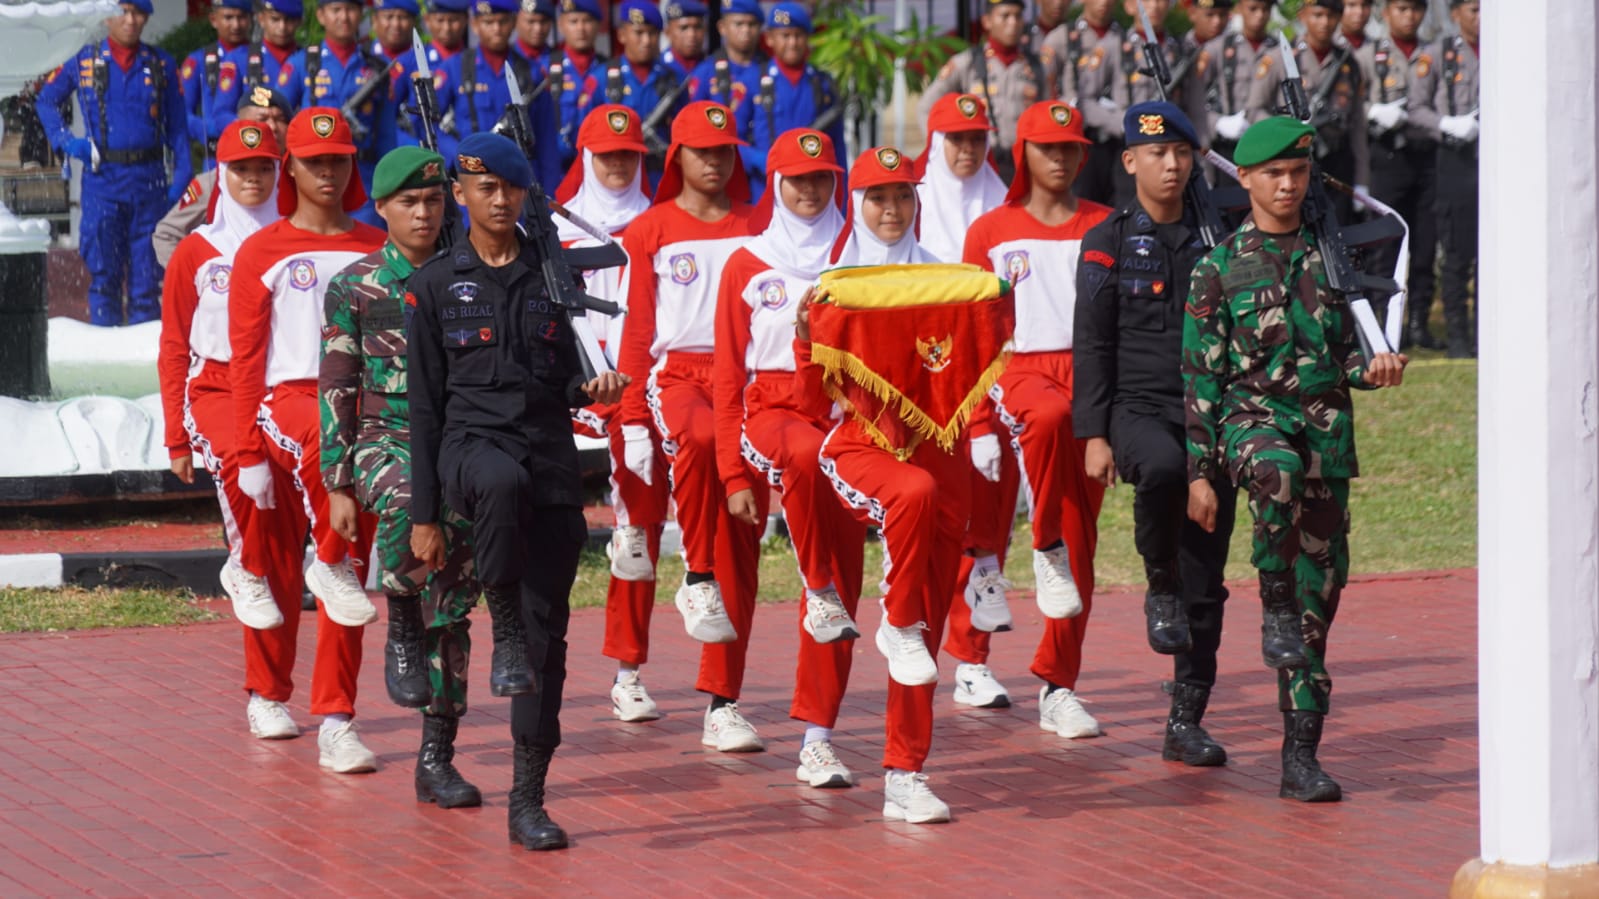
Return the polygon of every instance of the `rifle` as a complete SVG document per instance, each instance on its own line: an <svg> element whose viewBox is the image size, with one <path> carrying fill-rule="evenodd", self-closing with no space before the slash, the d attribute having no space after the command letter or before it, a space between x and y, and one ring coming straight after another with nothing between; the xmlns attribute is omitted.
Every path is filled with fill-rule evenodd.
<svg viewBox="0 0 1599 899"><path fill-rule="evenodd" d="M1197 218L1201 238L1207 246L1215 247L1225 240L1230 230L1225 227L1210 188L1199 165L1195 164L1184 190L1185 201L1191 206ZM1156 39L1155 33L1143 4L1136 3L1144 36L1143 49L1145 60L1145 73L1155 81L1161 101L1169 101L1169 90L1172 83L1172 74Z"/></svg>
<svg viewBox="0 0 1599 899"><path fill-rule="evenodd" d="M368 67L376 70L377 74L365 84L340 107L340 113L349 125L354 142L358 144L363 143L370 133L370 129L358 118L358 110L379 90L388 90L391 78L389 67L373 59L363 47L360 51L364 62Z"/></svg>
<svg viewBox="0 0 1599 899"><path fill-rule="evenodd" d="M659 137L658 129L666 116L670 114L689 87L689 79L682 79L664 96L659 98L656 105L644 120L642 125L645 141L650 150L650 155L663 159L669 149L669 145Z"/></svg>
<svg viewBox="0 0 1599 899"><path fill-rule="evenodd" d="M204 85L201 96L202 137L204 157L208 169L215 147L209 135L215 95L219 85L219 59L214 46L204 54Z"/></svg>
<svg viewBox="0 0 1599 899"><path fill-rule="evenodd" d="M621 314L619 305L586 294L580 272L626 265L627 256L609 235L547 198L543 187L535 177L524 201L521 224L529 241L539 248L541 274L551 301L562 308L577 340L579 361L585 383L594 379L600 372L613 370L587 320L587 314L594 311L613 316ZM512 103L494 130L511 138L531 162L535 150L526 102L514 71L506 80ZM600 246L569 249L563 248L552 216L553 209L600 241Z"/></svg>
<svg viewBox="0 0 1599 899"><path fill-rule="evenodd" d="M1380 290L1391 295L1403 290L1395 280L1362 273L1356 265L1355 248L1400 238L1405 226L1388 215L1359 225L1345 226L1338 221L1335 207L1327 192L1326 176L1312 159L1312 173L1303 207L1304 220L1316 238L1323 257L1329 288L1347 297L1358 325L1357 334L1368 361L1375 354L1396 352L1386 339L1365 294L1367 290ZM1286 75L1281 87L1284 104L1291 116L1308 124L1311 119L1311 109L1293 53L1285 40L1280 47Z"/></svg>
<svg viewBox="0 0 1599 899"><path fill-rule="evenodd" d="M439 152L437 127L440 121L436 91L423 43L418 33L414 29L413 52L417 67L412 76L413 93L415 98L415 110L421 122L422 133L418 136L423 146L435 153ZM466 237L461 222L460 210L449 187L453 182L453 177L449 177L446 184L443 223L436 243L437 249L447 249Z"/></svg>

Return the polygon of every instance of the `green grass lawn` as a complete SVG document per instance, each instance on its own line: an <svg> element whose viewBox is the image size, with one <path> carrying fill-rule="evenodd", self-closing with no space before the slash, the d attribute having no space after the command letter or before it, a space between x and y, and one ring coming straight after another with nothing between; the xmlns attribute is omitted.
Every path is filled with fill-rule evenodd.
<svg viewBox="0 0 1599 899"><path fill-rule="evenodd" d="M68 587L60 589L0 588L0 632L45 632L96 628L175 625L213 620L219 617L196 603L189 591L99 588L92 590Z"/></svg>

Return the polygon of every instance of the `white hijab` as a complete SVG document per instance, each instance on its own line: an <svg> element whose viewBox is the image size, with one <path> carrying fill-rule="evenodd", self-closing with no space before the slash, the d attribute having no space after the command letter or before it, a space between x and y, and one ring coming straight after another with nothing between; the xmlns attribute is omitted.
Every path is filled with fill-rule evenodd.
<svg viewBox="0 0 1599 899"><path fill-rule="evenodd" d="M576 193L566 207L607 234L614 235L650 207L651 202L642 189L642 161L628 186L619 190L607 187L593 176L593 151L586 148L582 152L582 180ZM592 239L591 235L559 214L554 214L559 239L564 243L581 239Z"/></svg>
<svg viewBox="0 0 1599 899"><path fill-rule="evenodd" d="M772 188L772 218L767 228L747 245L750 252L784 275L801 280L815 280L827 268L833 247L844 224L843 216L832 201L828 202L822 212L811 218L803 218L788 209L782 201L781 188L783 175L774 173Z"/></svg>
<svg viewBox="0 0 1599 899"><path fill-rule="evenodd" d="M254 207L247 207L232 198L227 189L227 175L230 163L222 162L217 165L216 204L211 220L196 229L222 256L231 259L242 242L257 231L281 218L276 204L278 179L276 169L271 180L272 190L264 202Z"/></svg>
<svg viewBox="0 0 1599 899"><path fill-rule="evenodd" d="M930 139L923 181L918 191L923 207L929 213L923 217L920 242L936 256L949 262L961 262L966 232L977 218L1003 204L1008 188L986 160L977 173L969 178L960 178L949 168L944 152L945 132L934 132Z"/></svg>
<svg viewBox="0 0 1599 899"><path fill-rule="evenodd" d="M919 200L916 214L913 218L913 225L893 244L885 243L868 228L861 211L866 189L851 190L852 216L849 235L833 267L936 263L941 261L919 244L914 223L920 212Z"/></svg>

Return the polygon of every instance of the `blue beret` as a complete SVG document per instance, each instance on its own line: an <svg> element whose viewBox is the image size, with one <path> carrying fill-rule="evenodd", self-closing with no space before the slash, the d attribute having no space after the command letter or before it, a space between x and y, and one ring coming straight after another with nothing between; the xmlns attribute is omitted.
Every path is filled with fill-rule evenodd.
<svg viewBox="0 0 1599 899"><path fill-rule="evenodd" d="M556 14L554 0L520 0L520 11L542 16L553 19Z"/></svg>
<svg viewBox="0 0 1599 899"><path fill-rule="evenodd" d="M428 7L428 12L464 14L468 13L471 5L470 0L429 0Z"/></svg>
<svg viewBox="0 0 1599 899"><path fill-rule="evenodd" d="M666 4L664 18L669 21L681 18L704 17L708 16L708 8L698 0L671 0Z"/></svg>
<svg viewBox="0 0 1599 899"><path fill-rule="evenodd" d="M658 8L652 3L641 0L625 0L618 9L617 24L647 25L659 29L664 28L664 21Z"/></svg>
<svg viewBox="0 0 1599 899"><path fill-rule="evenodd" d="M808 10L798 2L781 2L774 5L768 12L766 19L766 27L771 29L782 28L797 28L809 34L813 32L812 22Z"/></svg>
<svg viewBox="0 0 1599 899"><path fill-rule="evenodd" d="M598 0L560 0L559 7L559 13L584 13L597 20L603 19L603 15Z"/></svg>
<svg viewBox="0 0 1599 899"><path fill-rule="evenodd" d="M470 13L475 16L500 13L517 14L520 10L520 3L516 0L471 0Z"/></svg>
<svg viewBox="0 0 1599 899"><path fill-rule="evenodd" d="M1197 149L1201 144L1192 123L1180 108L1170 102L1150 101L1136 104L1127 109L1124 118L1125 144L1130 147L1142 144L1184 141Z"/></svg>
<svg viewBox="0 0 1599 899"><path fill-rule="evenodd" d="M121 0L120 5L127 5L132 6L143 13L148 16L153 14L153 5L152 0Z"/></svg>
<svg viewBox="0 0 1599 899"><path fill-rule="evenodd" d="M213 7L234 9L248 12L253 10L252 0L215 0Z"/></svg>
<svg viewBox="0 0 1599 899"><path fill-rule="evenodd" d="M395 10L408 13L414 17L420 15L420 8L418 0L374 0L372 7L373 11Z"/></svg>
<svg viewBox="0 0 1599 899"><path fill-rule="evenodd" d="M721 0L721 12L722 16L731 15L747 15L759 18L763 16L758 0Z"/></svg>
<svg viewBox="0 0 1599 899"><path fill-rule="evenodd" d="M464 174L494 174L514 186L526 189L532 184L534 176L531 164L512 140L495 132L477 132L462 140L457 147L457 172Z"/></svg>
<svg viewBox="0 0 1599 899"><path fill-rule="evenodd" d="M262 5L265 10L276 12L288 18L297 19L303 18L303 5L302 0L262 0Z"/></svg>

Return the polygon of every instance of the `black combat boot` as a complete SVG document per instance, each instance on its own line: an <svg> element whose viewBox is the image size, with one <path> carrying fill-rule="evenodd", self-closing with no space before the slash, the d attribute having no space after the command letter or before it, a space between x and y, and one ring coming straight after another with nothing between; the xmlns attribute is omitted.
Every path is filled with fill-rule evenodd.
<svg viewBox="0 0 1599 899"><path fill-rule="evenodd" d="M520 584L493 585L484 584L484 601L490 613L493 644L490 677L490 693L495 696L516 696L533 692L533 680L527 664L525 632L520 599Z"/></svg>
<svg viewBox="0 0 1599 899"><path fill-rule="evenodd" d="M1284 738L1282 748L1282 777L1280 797L1305 802L1335 802L1341 800L1341 786L1323 771L1316 757L1325 715L1314 711L1288 711L1284 713Z"/></svg>
<svg viewBox="0 0 1599 899"><path fill-rule="evenodd" d="M1262 647L1264 662L1267 667L1280 670L1304 667L1308 664L1302 631L1301 611L1295 595L1295 575L1291 572L1259 572L1260 591L1263 606Z"/></svg>
<svg viewBox="0 0 1599 899"><path fill-rule="evenodd" d="M526 849L537 851L561 849L568 847L568 835L549 817L544 808L545 788L549 765L553 756L553 750L537 747L518 741L514 744L514 764L513 785L509 794L509 836L512 841L521 843Z"/></svg>
<svg viewBox="0 0 1599 899"><path fill-rule="evenodd" d="M384 671L385 683L389 697L396 705L407 708L423 708L431 701L431 690L423 649L423 625L420 599L417 595L387 597L388 623Z"/></svg>
<svg viewBox="0 0 1599 899"><path fill-rule="evenodd" d="M1181 597L1182 586L1176 559L1158 563L1144 562L1148 586L1144 602L1147 641L1153 650L1161 654L1174 655L1190 651L1193 647L1188 619Z"/></svg>
<svg viewBox="0 0 1599 899"><path fill-rule="evenodd" d="M415 789L418 802L432 802L443 808L479 807L483 803L480 791L463 777L453 765L454 746L459 720L453 717L423 714L423 737L415 769Z"/></svg>
<svg viewBox="0 0 1599 899"><path fill-rule="evenodd" d="M1173 684L1173 699L1166 725L1162 757L1168 761L1180 761L1187 766L1208 767L1225 765L1227 757L1224 748L1210 737L1200 723L1206 710L1210 693L1208 688L1179 682Z"/></svg>

